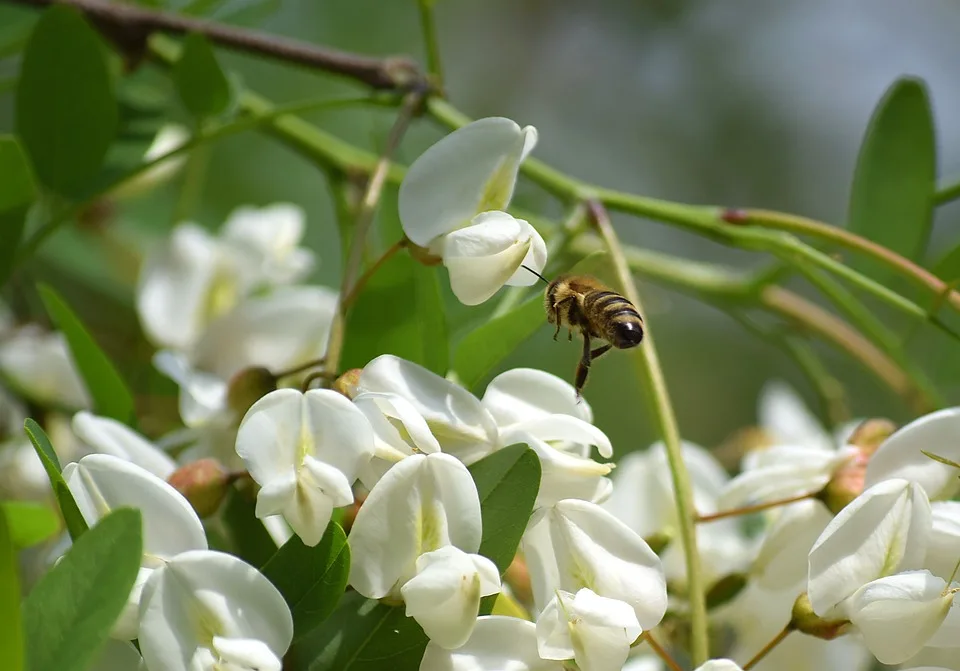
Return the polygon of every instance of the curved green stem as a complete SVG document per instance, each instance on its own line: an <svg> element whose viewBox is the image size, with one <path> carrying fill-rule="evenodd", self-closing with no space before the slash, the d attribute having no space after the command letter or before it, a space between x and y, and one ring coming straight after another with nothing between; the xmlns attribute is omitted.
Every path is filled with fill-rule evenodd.
<svg viewBox="0 0 960 671"><path fill-rule="evenodd" d="M433 81L432 83L441 91L443 87L443 71L439 45L438 33L436 27L434 13L434 7L436 0L418 0L418 4L422 35L426 50L428 72Z"/></svg>
<svg viewBox="0 0 960 671"><path fill-rule="evenodd" d="M692 482L683 457L679 430L662 369L649 325L646 323L643 343L632 350L632 359L636 362L640 378L645 384L666 450L674 490L679 528L686 566L691 622L691 654L694 665L699 666L709 658L709 626L706 604L706 586L700 565L695 526L696 512L694 505ZM639 312L643 313L642 303L620 241L603 206L594 200L589 205L590 212L611 256L621 289Z"/></svg>

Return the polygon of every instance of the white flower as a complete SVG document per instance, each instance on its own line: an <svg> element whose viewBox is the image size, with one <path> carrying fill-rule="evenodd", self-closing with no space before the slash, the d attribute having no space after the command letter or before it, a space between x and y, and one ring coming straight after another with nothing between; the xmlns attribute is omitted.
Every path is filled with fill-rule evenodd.
<svg viewBox="0 0 960 671"><path fill-rule="evenodd" d="M831 616L833 609L868 582L902 571L920 567L925 555L931 527L930 505L922 487L906 480L895 479L884 481L866 490L832 519L810 551L809 564L808 593L814 612L821 617Z"/></svg>
<svg viewBox="0 0 960 671"><path fill-rule="evenodd" d="M785 589L805 580L808 569L808 553L833 517L820 501L811 499L784 506L782 512L767 529L760 548L750 570L761 586L770 590Z"/></svg>
<svg viewBox="0 0 960 671"><path fill-rule="evenodd" d="M183 553L169 560L151 576L144 587L140 607L140 625L139 643L147 668L167 671L228 670L276 670L293 637L292 616L280 593L259 571L232 555L204 550Z"/></svg>
<svg viewBox="0 0 960 671"><path fill-rule="evenodd" d="M536 276L520 268L521 262L540 273L546 261L546 247L541 237L527 222L515 219L504 212L513 194L519 165L536 144L537 136L534 127L521 128L508 118L492 117L475 121L451 133L429 148L411 165L399 190L398 205L401 222L407 237L414 243L441 255L450 273L451 287L461 302L472 305L485 301L504 284L528 286L537 281Z"/></svg>
<svg viewBox="0 0 960 671"><path fill-rule="evenodd" d="M419 623L430 640L444 648L455 649L467 642L474 629L481 597L498 593L501 587L498 569L488 558L475 554L468 554L449 544L435 551L423 553L416 561L417 574L402 586L401 594L405 603L407 616L412 617Z"/></svg>
<svg viewBox="0 0 960 671"><path fill-rule="evenodd" d="M305 393L292 389L280 389L269 393L253 404L244 417L238 430L236 448L253 478L261 487L257 497L256 515L260 519L280 513L306 545L315 546L320 540L335 508L353 503L351 486L360 470L373 455L374 445L372 428L363 414L341 394L330 390L311 390Z"/></svg>
<svg viewBox="0 0 960 671"><path fill-rule="evenodd" d="M712 659L697 668L695 671L742 671L741 667L731 660L727 659Z"/></svg>
<svg viewBox="0 0 960 671"><path fill-rule="evenodd" d="M624 601L633 608L641 628L651 629L662 619L667 607L666 583L660 560L641 537L600 507L587 501L567 499L535 512L523 537L522 548L527 561L535 603L542 610L558 589L569 591L587 587L599 595Z"/></svg>
<svg viewBox="0 0 960 671"><path fill-rule="evenodd" d="M559 589L544 609L537 621L538 648L542 658L560 660L574 659L580 668L592 671L619 671L627 658L631 645L642 632L633 609L627 604L619 600L599 596L585 587L574 594Z"/></svg>
<svg viewBox="0 0 960 671"><path fill-rule="evenodd" d="M82 410L74 415L71 424L73 431L77 437L97 453L112 455L133 463L162 479L166 480L176 469L176 462L164 452L156 447L139 434L123 424L111 418L97 416Z"/></svg>
<svg viewBox="0 0 960 671"><path fill-rule="evenodd" d="M499 447L497 426L493 418L474 396L461 387L418 365L391 355L383 355L366 364L359 378L359 391L394 395L405 399L424 420L443 451L452 455L469 465L492 452ZM404 424L406 415L400 416L398 412L393 419L400 422L411 436L423 434L419 423ZM432 441L419 437L418 447L425 445L432 450ZM403 451L403 446L394 446Z"/></svg>
<svg viewBox="0 0 960 671"><path fill-rule="evenodd" d="M960 557L960 501L939 501L931 504L932 518L932 527L926 556L922 565L934 574L944 579L950 579Z"/></svg>
<svg viewBox="0 0 960 671"><path fill-rule="evenodd" d="M168 240L148 254L140 273L137 294L137 309L146 334L156 345L185 351L194 344L211 321L228 312L258 287L289 283L299 280L312 268L313 258L310 252L297 246L303 230L303 214L296 206L279 204L259 210L247 207L239 208L225 224L221 236L215 237L194 223L176 225Z"/></svg>
<svg viewBox="0 0 960 671"><path fill-rule="evenodd" d="M914 481L924 488L930 500L949 499L960 490L960 481L957 470L924 455L921 450L955 461L960 460L960 408L951 408L930 413L902 427L883 442L869 461L866 472L866 487L891 478L901 478Z"/></svg>
<svg viewBox="0 0 960 671"><path fill-rule="evenodd" d="M816 450L833 450L836 446L836 442L809 410L802 399L793 388L781 381L775 380L765 384L760 394L758 409L759 426L765 430L776 444Z"/></svg>
<svg viewBox="0 0 960 671"><path fill-rule="evenodd" d="M393 393L363 392L352 399L354 403L368 419L374 431L375 456L360 473L360 481L370 490L389 468L402 459L416 453L427 454L441 451L440 444L431 432L426 421L412 404L403 397Z"/></svg>
<svg viewBox="0 0 960 671"><path fill-rule="evenodd" d="M559 662L541 659L538 654L536 628L532 622L517 618L502 616L482 616L477 619L475 627L469 639L459 648L453 651L445 649L433 642L428 643L418 671L563 671L563 665Z"/></svg>
<svg viewBox="0 0 960 671"><path fill-rule="evenodd" d="M113 509L125 506L139 508L143 522L143 556L139 573L125 609L113 630L112 636L127 640L138 637L137 608L143 586L153 572L167 561L186 551L207 549L207 542L203 526L189 502L169 484L139 466L109 454L92 454L66 466L62 473L85 521L92 526Z"/></svg>
<svg viewBox="0 0 960 671"><path fill-rule="evenodd" d="M0 376L19 394L42 405L49 405L77 409L90 407L90 398L74 363L65 339L60 332L45 332L35 325L26 325L8 334L0 342Z"/></svg>
<svg viewBox="0 0 960 671"><path fill-rule="evenodd" d="M843 605L847 616L858 629L871 653L883 664L900 664L911 658L927 644L943 623L954 602L955 591L946 588L946 582L925 571L911 571L882 578L868 583L855 592Z"/></svg>
<svg viewBox="0 0 960 671"><path fill-rule="evenodd" d="M374 600L390 595L397 596L402 586L417 573L417 559L423 554L452 544L466 553L477 553L481 538L481 519L479 497L471 474L462 463L447 454L436 453L428 455L414 455L402 460L389 470L373 489L360 508L349 536L352 557L349 582L360 594Z"/></svg>
<svg viewBox="0 0 960 671"><path fill-rule="evenodd" d="M574 387L566 381L545 371L528 368L516 368L497 375L487 386L481 402L501 428L506 428L520 422L556 415L569 415L589 423L593 422L592 408L585 399L577 399Z"/></svg>

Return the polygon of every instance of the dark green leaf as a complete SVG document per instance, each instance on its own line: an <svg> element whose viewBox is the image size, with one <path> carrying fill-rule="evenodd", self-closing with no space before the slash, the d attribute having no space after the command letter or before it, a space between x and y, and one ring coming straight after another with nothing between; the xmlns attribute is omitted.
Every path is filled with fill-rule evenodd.
<svg viewBox="0 0 960 671"><path fill-rule="evenodd" d="M960 245L957 245L945 253L934 265L933 272L948 284L960 281Z"/></svg>
<svg viewBox="0 0 960 671"><path fill-rule="evenodd" d="M423 266L412 259L408 254L401 252L383 264L371 278L350 311L348 318L343 358L345 369L362 367L372 359L382 354L392 354L419 364L440 375L444 375L449 365L449 355L446 322L435 268Z"/></svg>
<svg viewBox="0 0 960 671"><path fill-rule="evenodd" d="M0 287L4 284L9 276L15 256L24 228L28 209L36 197L36 185L27 158L16 139L11 136L0 136L0 238L3 242L0 246Z"/></svg>
<svg viewBox="0 0 960 671"><path fill-rule="evenodd" d="M414 619L405 616L403 607L390 607L373 600L366 599L354 591L344 596L334 614L312 632L295 643L286 657L284 667L299 671L380 671L387 668L393 671L417 671L428 641L426 636Z"/></svg>
<svg viewBox="0 0 960 671"><path fill-rule="evenodd" d="M860 149L851 192L848 213L848 228L853 232L870 239L908 258L919 259L926 248L931 226L936 174L935 136L934 123L925 85L920 79L902 78L893 84L875 109ZM875 261L851 257L852 266L876 279L887 278L891 272Z"/></svg>
<svg viewBox="0 0 960 671"><path fill-rule="evenodd" d="M270 560L278 549L261 521L255 515L255 495L250 487L237 486L231 490L221 508L222 519L228 534L231 547L230 552L254 566L263 566Z"/></svg>
<svg viewBox="0 0 960 671"><path fill-rule="evenodd" d="M173 79L180 97L187 109L199 119L218 115L226 109L230 102L230 88L229 83L220 66L207 39L202 34L192 33L184 40L181 56L173 68Z"/></svg>
<svg viewBox="0 0 960 671"><path fill-rule="evenodd" d="M24 643L20 609L21 595L17 571L16 550L12 530L8 527L7 516L0 515L0 657L4 662L3 669L11 671L21 671L25 668L24 661Z"/></svg>
<svg viewBox="0 0 960 671"><path fill-rule="evenodd" d="M104 50L100 38L76 9L59 3L46 10L38 22L24 52L16 100L16 127L41 182L68 196L83 196L85 186L96 176L117 129L118 112Z"/></svg>
<svg viewBox="0 0 960 671"><path fill-rule="evenodd" d="M468 467L476 484L481 503L482 523L482 538L479 553L495 562L502 576L512 562L529 519L540 487L541 465L536 453L525 445L518 444L501 449ZM496 599L494 595L483 598L480 608L480 615L490 614Z"/></svg>
<svg viewBox="0 0 960 671"><path fill-rule="evenodd" d="M61 467L55 451L43 429L32 419L27 419L24 425L25 431L32 443L50 480L53 491L68 531L72 539L76 541L89 529L61 473Z"/></svg>
<svg viewBox="0 0 960 671"><path fill-rule="evenodd" d="M6 501L1 504L8 528L10 537L17 548L25 548L41 542L49 538L60 530L60 521L52 509L44 505L23 501Z"/></svg>
<svg viewBox="0 0 960 671"><path fill-rule="evenodd" d="M142 554L141 517L139 510L121 508L110 513L74 543L57 565L38 582L23 605L23 615L29 671L81 671L87 668L101 647L124 607L138 573Z"/></svg>
<svg viewBox="0 0 960 671"><path fill-rule="evenodd" d="M522 343L543 327L545 322L544 301L542 296L537 295L503 315L488 321L465 336L456 347L454 355L453 369L462 385L469 389L475 389L495 367L517 348Z"/></svg>
<svg viewBox="0 0 960 671"><path fill-rule="evenodd" d="M333 612L345 590L350 568L350 553L343 530L332 521L328 526L322 539L315 547L307 547L296 535L290 538L262 568L263 573L281 593L291 610L294 623L294 640L298 639L320 624Z"/></svg>
<svg viewBox="0 0 960 671"><path fill-rule="evenodd" d="M128 425L134 418L134 399L128 387L115 368L72 310L53 289L42 284L39 288L39 293L50 316L56 326L65 336L73 359L93 399L95 412L100 415L110 417Z"/></svg>

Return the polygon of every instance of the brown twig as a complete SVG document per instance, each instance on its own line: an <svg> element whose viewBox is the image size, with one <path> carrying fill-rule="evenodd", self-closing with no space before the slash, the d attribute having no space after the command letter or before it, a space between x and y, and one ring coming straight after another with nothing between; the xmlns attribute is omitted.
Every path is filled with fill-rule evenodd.
<svg viewBox="0 0 960 671"><path fill-rule="evenodd" d="M642 641L646 641L657 656L663 661L670 671L684 671L666 649L661 646L652 635L650 631L646 631L640 637Z"/></svg>
<svg viewBox="0 0 960 671"><path fill-rule="evenodd" d="M795 629L789 624L783 629L769 642L750 660L742 667L744 671L749 671L761 661L768 654L776 647Z"/></svg>
<svg viewBox="0 0 960 671"><path fill-rule="evenodd" d="M375 89L410 89L425 86L426 80L415 61L405 56L374 58L317 46L306 42L280 37L267 33L220 24L215 22L146 9L130 4L100 0L4 0L9 3L38 7L45 7L56 4L70 5L84 13L101 31L127 54L137 58L145 52L146 42L151 33L158 32L173 34L198 33L220 46L342 75L361 82Z"/></svg>
<svg viewBox="0 0 960 671"><path fill-rule="evenodd" d="M407 246L408 242L407 238L403 237L392 245L378 258L374 262L357 280L355 284L344 298L343 304L345 308L349 308L358 296L372 276L389 260L398 252Z"/></svg>
<svg viewBox="0 0 960 671"><path fill-rule="evenodd" d="M732 509L726 510L711 514L705 515L698 515L696 519L696 523L705 523L727 518L755 513L781 506L806 500L814 497L816 493L808 493L784 499L783 499Z"/></svg>

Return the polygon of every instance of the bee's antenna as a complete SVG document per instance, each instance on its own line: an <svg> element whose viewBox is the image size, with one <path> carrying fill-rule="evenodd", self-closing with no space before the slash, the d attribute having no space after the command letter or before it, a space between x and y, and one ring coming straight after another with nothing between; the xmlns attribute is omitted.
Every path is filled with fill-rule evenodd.
<svg viewBox="0 0 960 671"><path fill-rule="evenodd" d="M539 273L533 270L529 267L521 263L521 267L525 269L537 277L545 283L549 285L551 282Z"/></svg>

